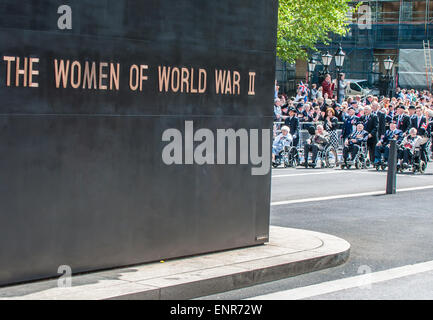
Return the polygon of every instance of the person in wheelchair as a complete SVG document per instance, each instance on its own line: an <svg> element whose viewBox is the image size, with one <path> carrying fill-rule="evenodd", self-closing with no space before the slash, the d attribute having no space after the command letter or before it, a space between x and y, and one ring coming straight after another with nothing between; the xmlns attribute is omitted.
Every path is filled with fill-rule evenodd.
<svg viewBox="0 0 433 320"><path fill-rule="evenodd" d="M272 159L273 165L280 163L280 156L283 151L284 151L285 147L289 147L292 145L293 139L292 135L288 132L290 131L289 127L285 126L284 125L281 129L281 133L276 137L273 143L272 152Z"/></svg>
<svg viewBox="0 0 433 320"><path fill-rule="evenodd" d="M420 152L419 156L419 160L422 160L421 150L421 146L427 142L429 138L418 136L417 134L418 132L416 128L411 128L408 134L403 140L398 151L398 156L400 160L400 168L405 169L409 168L409 163L413 164L414 157L416 148Z"/></svg>
<svg viewBox="0 0 433 320"><path fill-rule="evenodd" d="M369 134L368 132L364 130L364 123L357 123L356 131L349 135L345 142L345 145L343 149L343 160L344 166L348 166L354 162L356 157L360 151L362 144L367 142ZM347 161L350 153L351 158L351 162Z"/></svg>
<svg viewBox="0 0 433 320"><path fill-rule="evenodd" d="M377 166L382 164L382 154L384 159L384 165L386 165L388 161L389 155L389 149L390 143L393 139L397 141L397 145L401 144L404 137L402 131L397 128L396 121L391 121L389 125L389 130L387 130L385 134L377 144L375 151L375 158L374 165Z"/></svg>
<svg viewBox="0 0 433 320"><path fill-rule="evenodd" d="M308 169L309 164L308 161L310 151L312 154L312 163L309 165L315 169L317 157L319 150L323 151L329 145L330 141L330 137L328 133L324 129L322 125L318 125L314 133L311 138L307 140L304 146L304 163L301 165Z"/></svg>

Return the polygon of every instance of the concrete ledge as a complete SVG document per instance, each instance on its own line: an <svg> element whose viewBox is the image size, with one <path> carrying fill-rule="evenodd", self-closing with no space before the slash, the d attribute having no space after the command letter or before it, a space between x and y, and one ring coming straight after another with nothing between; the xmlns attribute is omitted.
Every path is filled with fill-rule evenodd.
<svg viewBox="0 0 433 320"><path fill-rule="evenodd" d="M164 300L175 299L184 300L241 288L337 266L344 263L349 257L350 245L347 241L327 234L303 230L271 226L270 231L270 242L266 245L203 255L195 257L172 260L164 263L155 263L76 276L72 277L72 288L58 288L56 279L14 286L0 288L0 299L71 300L135 299L154 300Z"/></svg>

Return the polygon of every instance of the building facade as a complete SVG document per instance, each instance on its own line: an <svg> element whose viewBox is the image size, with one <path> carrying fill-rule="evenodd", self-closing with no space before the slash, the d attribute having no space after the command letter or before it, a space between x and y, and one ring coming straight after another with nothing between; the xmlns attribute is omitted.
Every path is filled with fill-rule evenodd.
<svg viewBox="0 0 433 320"><path fill-rule="evenodd" d="M320 53L329 53L334 55L340 44L345 52L346 57L343 71L348 79L365 79L373 86L380 86L385 74L383 60L389 56L395 61L392 73L394 84L400 84L401 77L400 72L400 54L409 50L418 50L418 58L416 62L418 66L414 67L418 72L419 80L412 87L427 88L431 85L431 74L427 74L424 56L419 50L423 51L423 41L431 40L433 36L433 0L422 1L416 0L375 0L373 1L352 1L351 6L359 5L358 11L348 16L351 30L344 36L333 36L329 45L320 44L316 47L320 52L314 55L316 60L320 61ZM307 62L297 60L295 73L286 73L293 78L281 79L283 83L298 82L303 79L307 82ZM313 77L313 81L317 81L318 75L322 68L319 62ZM335 68L332 63L329 70L335 76ZM282 62L281 69L288 68ZM409 74L412 67L405 68ZM411 85L408 81L405 85Z"/></svg>

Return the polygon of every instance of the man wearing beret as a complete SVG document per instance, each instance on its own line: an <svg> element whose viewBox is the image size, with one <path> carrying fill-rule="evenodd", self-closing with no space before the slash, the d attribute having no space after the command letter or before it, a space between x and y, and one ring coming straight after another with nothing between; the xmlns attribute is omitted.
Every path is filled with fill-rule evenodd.
<svg viewBox="0 0 433 320"><path fill-rule="evenodd" d="M410 105L408 109L409 113L409 116L411 120L415 115L416 107L414 105Z"/></svg>
<svg viewBox="0 0 433 320"><path fill-rule="evenodd" d="M410 128L411 123L410 118L409 116L405 114L405 108L403 104L398 105L397 114L395 115L393 120L396 122L397 128L403 132L403 134L407 133Z"/></svg>
<svg viewBox="0 0 433 320"><path fill-rule="evenodd" d="M294 107L290 107L289 110L289 115L290 116L285 119L285 125L289 127L290 129L290 134L292 135L293 139L293 146L297 147L299 143L299 134L300 128L299 119L296 115L296 110Z"/></svg>
<svg viewBox="0 0 433 320"><path fill-rule="evenodd" d="M342 137L344 141L353 131L354 127L358 122L359 118L355 116L355 110L353 107L349 107L348 111L348 115L345 117L342 132Z"/></svg>

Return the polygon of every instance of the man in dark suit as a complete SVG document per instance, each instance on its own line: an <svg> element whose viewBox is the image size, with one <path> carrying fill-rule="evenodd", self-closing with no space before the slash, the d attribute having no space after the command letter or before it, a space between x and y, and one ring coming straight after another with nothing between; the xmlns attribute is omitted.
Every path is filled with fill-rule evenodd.
<svg viewBox="0 0 433 320"><path fill-rule="evenodd" d="M404 113L405 109L404 105L402 104L398 105L397 114L395 115L393 120L396 122L397 128L403 132L403 134L406 134L410 128L411 123L410 118L409 116Z"/></svg>
<svg viewBox="0 0 433 320"><path fill-rule="evenodd" d="M416 106L416 111L415 115L411 118L411 124L410 128L416 128L417 130L418 133L422 127L422 126L426 124L426 119L424 115L423 114L422 109L419 105L417 108Z"/></svg>
<svg viewBox="0 0 433 320"><path fill-rule="evenodd" d="M348 110L348 115L345 116L342 132L342 135L343 141L348 138L353 131L354 126L356 126L358 122L359 118L355 116L355 109L352 107L351 106Z"/></svg>
<svg viewBox="0 0 433 320"><path fill-rule="evenodd" d="M409 114L408 114L411 120L412 120L412 119L415 115L416 109L415 105L410 105L408 108Z"/></svg>
<svg viewBox="0 0 433 320"><path fill-rule="evenodd" d="M384 137L380 140L376 146L375 153L375 159L374 164L382 163L381 162L382 154L384 155L384 160L386 164L388 162L389 154L389 147L390 143L393 139L397 140L397 144L401 143L403 139L403 134L402 130L397 129L397 125L395 121L390 122L390 129L386 131Z"/></svg>
<svg viewBox="0 0 433 320"><path fill-rule="evenodd" d="M418 106L414 115L411 119L411 127L409 128L413 128L417 129L418 134L428 136L427 128L428 128L427 124L427 120L423 114L422 107ZM421 150L421 157L424 162L427 162L427 148L426 144L424 144L420 146Z"/></svg>
<svg viewBox="0 0 433 320"><path fill-rule="evenodd" d="M378 124L377 137L379 141L384 135L386 131L386 113L379 110L379 106L378 102L373 102L371 106L372 110L372 114L377 116L378 120Z"/></svg>
<svg viewBox="0 0 433 320"><path fill-rule="evenodd" d="M290 134L292 135L293 139L293 144L296 148L297 147L299 143L299 134L300 128L299 119L296 115L296 109L292 106L289 110L289 115L290 116L285 119L285 125L289 127L290 129Z"/></svg>
<svg viewBox="0 0 433 320"><path fill-rule="evenodd" d="M377 115L372 114L372 110L370 106L366 106L364 109L364 115L361 119L364 125L364 130L368 132L368 137L367 144L369 155L370 161L374 163L375 152L375 148L378 141L378 119Z"/></svg>

